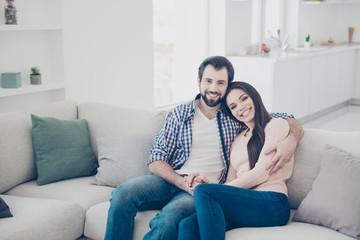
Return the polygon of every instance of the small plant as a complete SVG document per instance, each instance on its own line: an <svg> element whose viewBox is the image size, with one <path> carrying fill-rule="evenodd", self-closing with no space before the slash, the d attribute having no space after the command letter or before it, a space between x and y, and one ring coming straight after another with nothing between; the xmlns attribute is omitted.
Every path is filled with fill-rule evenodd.
<svg viewBox="0 0 360 240"><path fill-rule="evenodd" d="M309 42L310 38L310 35L308 34L305 39L305 42Z"/></svg>
<svg viewBox="0 0 360 240"><path fill-rule="evenodd" d="M31 75L40 75L40 69L37 67L33 67L29 70L31 70Z"/></svg>

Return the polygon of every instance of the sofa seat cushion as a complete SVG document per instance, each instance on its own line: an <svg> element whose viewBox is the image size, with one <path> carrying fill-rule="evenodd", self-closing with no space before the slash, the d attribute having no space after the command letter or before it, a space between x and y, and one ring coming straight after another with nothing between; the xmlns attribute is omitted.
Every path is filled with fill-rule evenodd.
<svg viewBox="0 0 360 240"><path fill-rule="evenodd" d="M13 213L13 217L9 218L0 219L0 227L1 239L16 239L39 240L51 240L76 239L82 235L84 224L84 220L85 212L79 205L72 203L58 200L42 199L15 196L1 195L2 198L7 202Z"/></svg>
<svg viewBox="0 0 360 240"><path fill-rule="evenodd" d="M333 230L320 226L306 223L294 222L290 221L286 226L278 227L248 228L239 228L226 232L226 240L239 240L237 239L248 240L295 240L313 239L322 240L353 240L353 238ZM96 205L92 207L86 212L86 216L84 234L86 237L94 240L100 240L104 239L106 227L107 216L110 203L108 201ZM143 211L138 213L135 220L133 239L142 239L145 234L150 230L149 225L150 220L160 211L154 210L152 211ZM296 211L292 210L290 220Z"/></svg>
<svg viewBox="0 0 360 240"><path fill-rule="evenodd" d="M110 187L104 186L100 186L91 184L95 176L90 177L86 177L70 179L39 186L36 181L32 181L19 185L8 191L5 193L9 195L31 197L39 198L54 199L62 200L71 202L76 203L81 206L85 210L89 209L88 208L101 202L108 201L111 196L111 192L115 189Z"/></svg>
<svg viewBox="0 0 360 240"><path fill-rule="evenodd" d="M290 240L288 239L295 240L313 239L320 240L353 240L353 238L328 228L317 225L310 224L306 223L294 222L292 220L296 212L297 211L292 209L288 224L284 226L278 227L270 227L248 228L239 228L231 230L226 233L226 240L236 240L240 239L245 240Z"/></svg>
<svg viewBox="0 0 360 240"><path fill-rule="evenodd" d="M226 233L226 240L239 240L237 239L246 240L290 240L288 239L295 240L313 239L320 240L353 240L355 239L346 235L325 227L320 226L306 223L294 222L289 222L286 226L276 227L247 228L239 228L231 230Z"/></svg>
<svg viewBox="0 0 360 240"><path fill-rule="evenodd" d="M108 201L96 205L90 208L86 213L86 219L85 224L84 235L88 238L95 240L103 240L105 235L106 224L109 206L110 206L110 202ZM150 220L155 217L155 215L160 211L154 210L144 211L139 212L135 218L135 223L134 230L133 239L143 239L143 236L150 230L149 225Z"/></svg>

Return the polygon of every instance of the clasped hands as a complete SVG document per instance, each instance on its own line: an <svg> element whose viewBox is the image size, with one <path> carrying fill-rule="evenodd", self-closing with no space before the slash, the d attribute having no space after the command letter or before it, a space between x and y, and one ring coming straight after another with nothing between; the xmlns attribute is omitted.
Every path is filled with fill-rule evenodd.
<svg viewBox="0 0 360 240"><path fill-rule="evenodd" d="M184 178L186 185L186 191L190 193L193 197L194 193L194 190L197 185L205 183L209 183L209 181L206 176L201 176L200 173L196 172L197 173L193 173L186 176Z"/></svg>

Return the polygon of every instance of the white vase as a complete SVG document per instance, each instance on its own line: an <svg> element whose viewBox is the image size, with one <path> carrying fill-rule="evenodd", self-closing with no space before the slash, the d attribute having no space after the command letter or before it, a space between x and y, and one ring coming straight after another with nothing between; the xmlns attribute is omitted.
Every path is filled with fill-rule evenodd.
<svg viewBox="0 0 360 240"><path fill-rule="evenodd" d="M304 47L306 50L310 49L311 45L311 42L304 42Z"/></svg>

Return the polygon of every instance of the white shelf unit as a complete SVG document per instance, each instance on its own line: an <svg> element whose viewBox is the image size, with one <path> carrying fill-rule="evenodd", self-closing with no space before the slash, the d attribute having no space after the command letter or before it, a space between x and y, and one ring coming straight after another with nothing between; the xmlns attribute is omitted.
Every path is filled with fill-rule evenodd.
<svg viewBox="0 0 360 240"><path fill-rule="evenodd" d="M26 106L28 103L39 104L65 100L64 58L63 47L62 4L62 0L35 0L31 1L25 0L16 0L13 5L17 8L17 25L8 25L4 24L4 11L2 10L6 4L5 1L0 4L0 73L9 72L21 72L21 77L22 87L13 89L2 88L0 83L0 112L10 109L16 110ZM38 67L42 76L42 85L30 85L30 67ZM57 97L48 97L52 95Z"/></svg>
<svg viewBox="0 0 360 240"><path fill-rule="evenodd" d="M0 25L0 31L24 31L29 30L27 31L40 30L62 30L62 25L60 24L49 24L35 25L31 24L33 25Z"/></svg>
<svg viewBox="0 0 360 240"><path fill-rule="evenodd" d="M9 89L13 96L17 93L20 95L30 90L23 91L22 88L27 86L29 84L30 72L30 68L34 66L39 67L42 75L42 81L45 86L61 86L65 87L65 84L58 84L64 82L64 71L62 37L62 28L61 24L33 24L29 25L0 25L0 72L21 72L22 83L23 87L15 89ZM40 87L35 85L33 88L30 88L32 92L36 92L38 90L43 91L46 87ZM8 92L7 89L1 89L1 92ZM1 93L0 97L4 97Z"/></svg>
<svg viewBox="0 0 360 240"><path fill-rule="evenodd" d="M55 90L60 89L64 89L66 86L65 82L57 82L53 83L47 83L39 85L24 85L20 88L0 88L0 98L5 97L17 96L26 94L35 93L39 93L41 92Z"/></svg>

